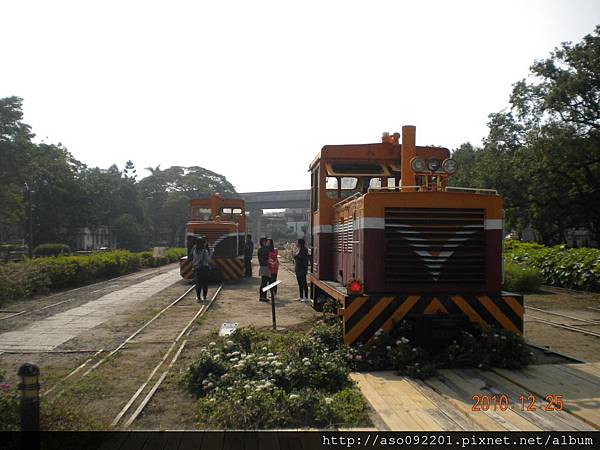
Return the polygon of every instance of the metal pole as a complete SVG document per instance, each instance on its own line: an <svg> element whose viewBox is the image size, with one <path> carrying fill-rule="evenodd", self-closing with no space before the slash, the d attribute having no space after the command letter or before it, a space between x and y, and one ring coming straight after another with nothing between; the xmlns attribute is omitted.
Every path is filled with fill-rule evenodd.
<svg viewBox="0 0 600 450"><path fill-rule="evenodd" d="M272 320L272 326L273 330L276 330L277 329L276 324L276 319L275 304L275 300L273 291L271 291L271 300Z"/></svg>

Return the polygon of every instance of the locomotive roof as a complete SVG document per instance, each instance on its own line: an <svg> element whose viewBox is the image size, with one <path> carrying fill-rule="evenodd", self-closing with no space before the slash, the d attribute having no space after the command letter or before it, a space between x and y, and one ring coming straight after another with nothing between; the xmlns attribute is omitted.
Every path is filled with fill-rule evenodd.
<svg viewBox="0 0 600 450"><path fill-rule="evenodd" d="M370 160L379 160L387 162L400 162L402 144L380 143L371 143L368 144L325 145L308 167L311 171L320 160L329 161L342 160L346 161L351 160L361 161ZM416 146L416 154L425 157L438 157L444 159L450 157L450 152L447 148L430 146Z"/></svg>

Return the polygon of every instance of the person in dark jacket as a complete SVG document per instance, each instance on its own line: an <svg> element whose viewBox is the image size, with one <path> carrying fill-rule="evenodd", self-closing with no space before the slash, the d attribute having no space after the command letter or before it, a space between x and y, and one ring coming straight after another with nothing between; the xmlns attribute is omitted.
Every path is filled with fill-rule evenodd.
<svg viewBox="0 0 600 450"><path fill-rule="evenodd" d="M254 244L252 238L249 233L246 238L244 253L245 275L245 277L252 277L252 272L251 261L253 256Z"/></svg>
<svg viewBox="0 0 600 450"><path fill-rule="evenodd" d="M305 302L308 298L308 288L306 279L309 262L309 254L304 239L298 239L297 246L297 250L294 256L295 266L295 271L298 284L300 297L299 296L299 301Z"/></svg>
<svg viewBox="0 0 600 450"><path fill-rule="evenodd" d="M266 292L263 292L262 288L263 288L269 284L271 274L268 267L269 249L267 245L267 238L261 238L259 242L260 247L257 253L259 265L259 275L261 278L261 284L259 290L259 301L268 302Z"/></svg>
<svg viewBox="0 0 600 450"><path fill-rule="evenodd" d="M197 300L199 302L205 301L207 297L210 268L209 262L210 260L210 251L206 241L204 238L196 239L196 243L192 249L193 259L193 265L195 277Z"/></svg>

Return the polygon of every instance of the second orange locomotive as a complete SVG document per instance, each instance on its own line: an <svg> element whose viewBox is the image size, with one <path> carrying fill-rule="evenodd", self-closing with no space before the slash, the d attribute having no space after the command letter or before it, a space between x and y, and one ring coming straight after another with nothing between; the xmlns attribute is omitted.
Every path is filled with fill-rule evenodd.
<svg viewBox="0 0 600 450"><path fill-rule="evenodd" d="M243 276L243 257L246 222L244 201L240 199L224 198L217 193L206 199L194 199L190 201L189 214L189 220L186 226L186 235L188 255L180 259L180 271L182 278L193 280L193 270L190 252L196 238L204 237L207 241L211 251L211 261L213 278L228 281L237 281Z"/></svg>

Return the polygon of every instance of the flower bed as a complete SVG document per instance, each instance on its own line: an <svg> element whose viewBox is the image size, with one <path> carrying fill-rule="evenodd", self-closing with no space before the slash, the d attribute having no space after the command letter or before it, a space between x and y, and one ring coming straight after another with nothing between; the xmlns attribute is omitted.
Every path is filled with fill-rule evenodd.
<svg viewBox="0 0 600 450"><path fill-rule="evenodd" d="M184 378L188 390L199 398L196 410L201 426L211 428L265 429L269 428L296 427L362 426L369 425L368 410L361 395L348 379L349 369L342 351L329 348L313 334L291 333L280 335L270 332L260 332L250 328L237 330L230 338L216 340L201 350L197 360L189 369Z"/></svg>
<svg viewBox="0 0 600 450"><path fill-rule="evenodd" d="M343 343L341 323L337 318L315 323L309 333L294 333L278 334L268 331L258 331L251 328L238 330L229 338L217 338L201 350L196 361L190 366L183 379L186 389L198 399L196 409L199 426L209 428L265 429L270 428L300 427L365 426L369 424L367 409L361 395L347 377L351 371L393 370L402 375L423 378L433 375L438 368L463 367L487 368L491 367L518 368L533 362L533 356L520 336L501 330L480 330L474 333L465 332L447 347L431 353L410 343L410 330L397 325L390 335L380 330L368 344L350 347Z"/></svg>
<svg viewBox="0 0 600 450"><path fill-rule="evenodd" d="M5 301L31 296L38 293L45 293L51 288L58 288L84 285L96 280L109 278L125 274L144 267L156 267L158 263L165 264L169 262L174 262L186 254L185 249L173 248L167 250L167 257L159 259L153 258L150 252L132 253L128 251L120 250L99 253L83 256L67 256L47 257L31 259L16 263L0 264L0 305Z"/></svg>

